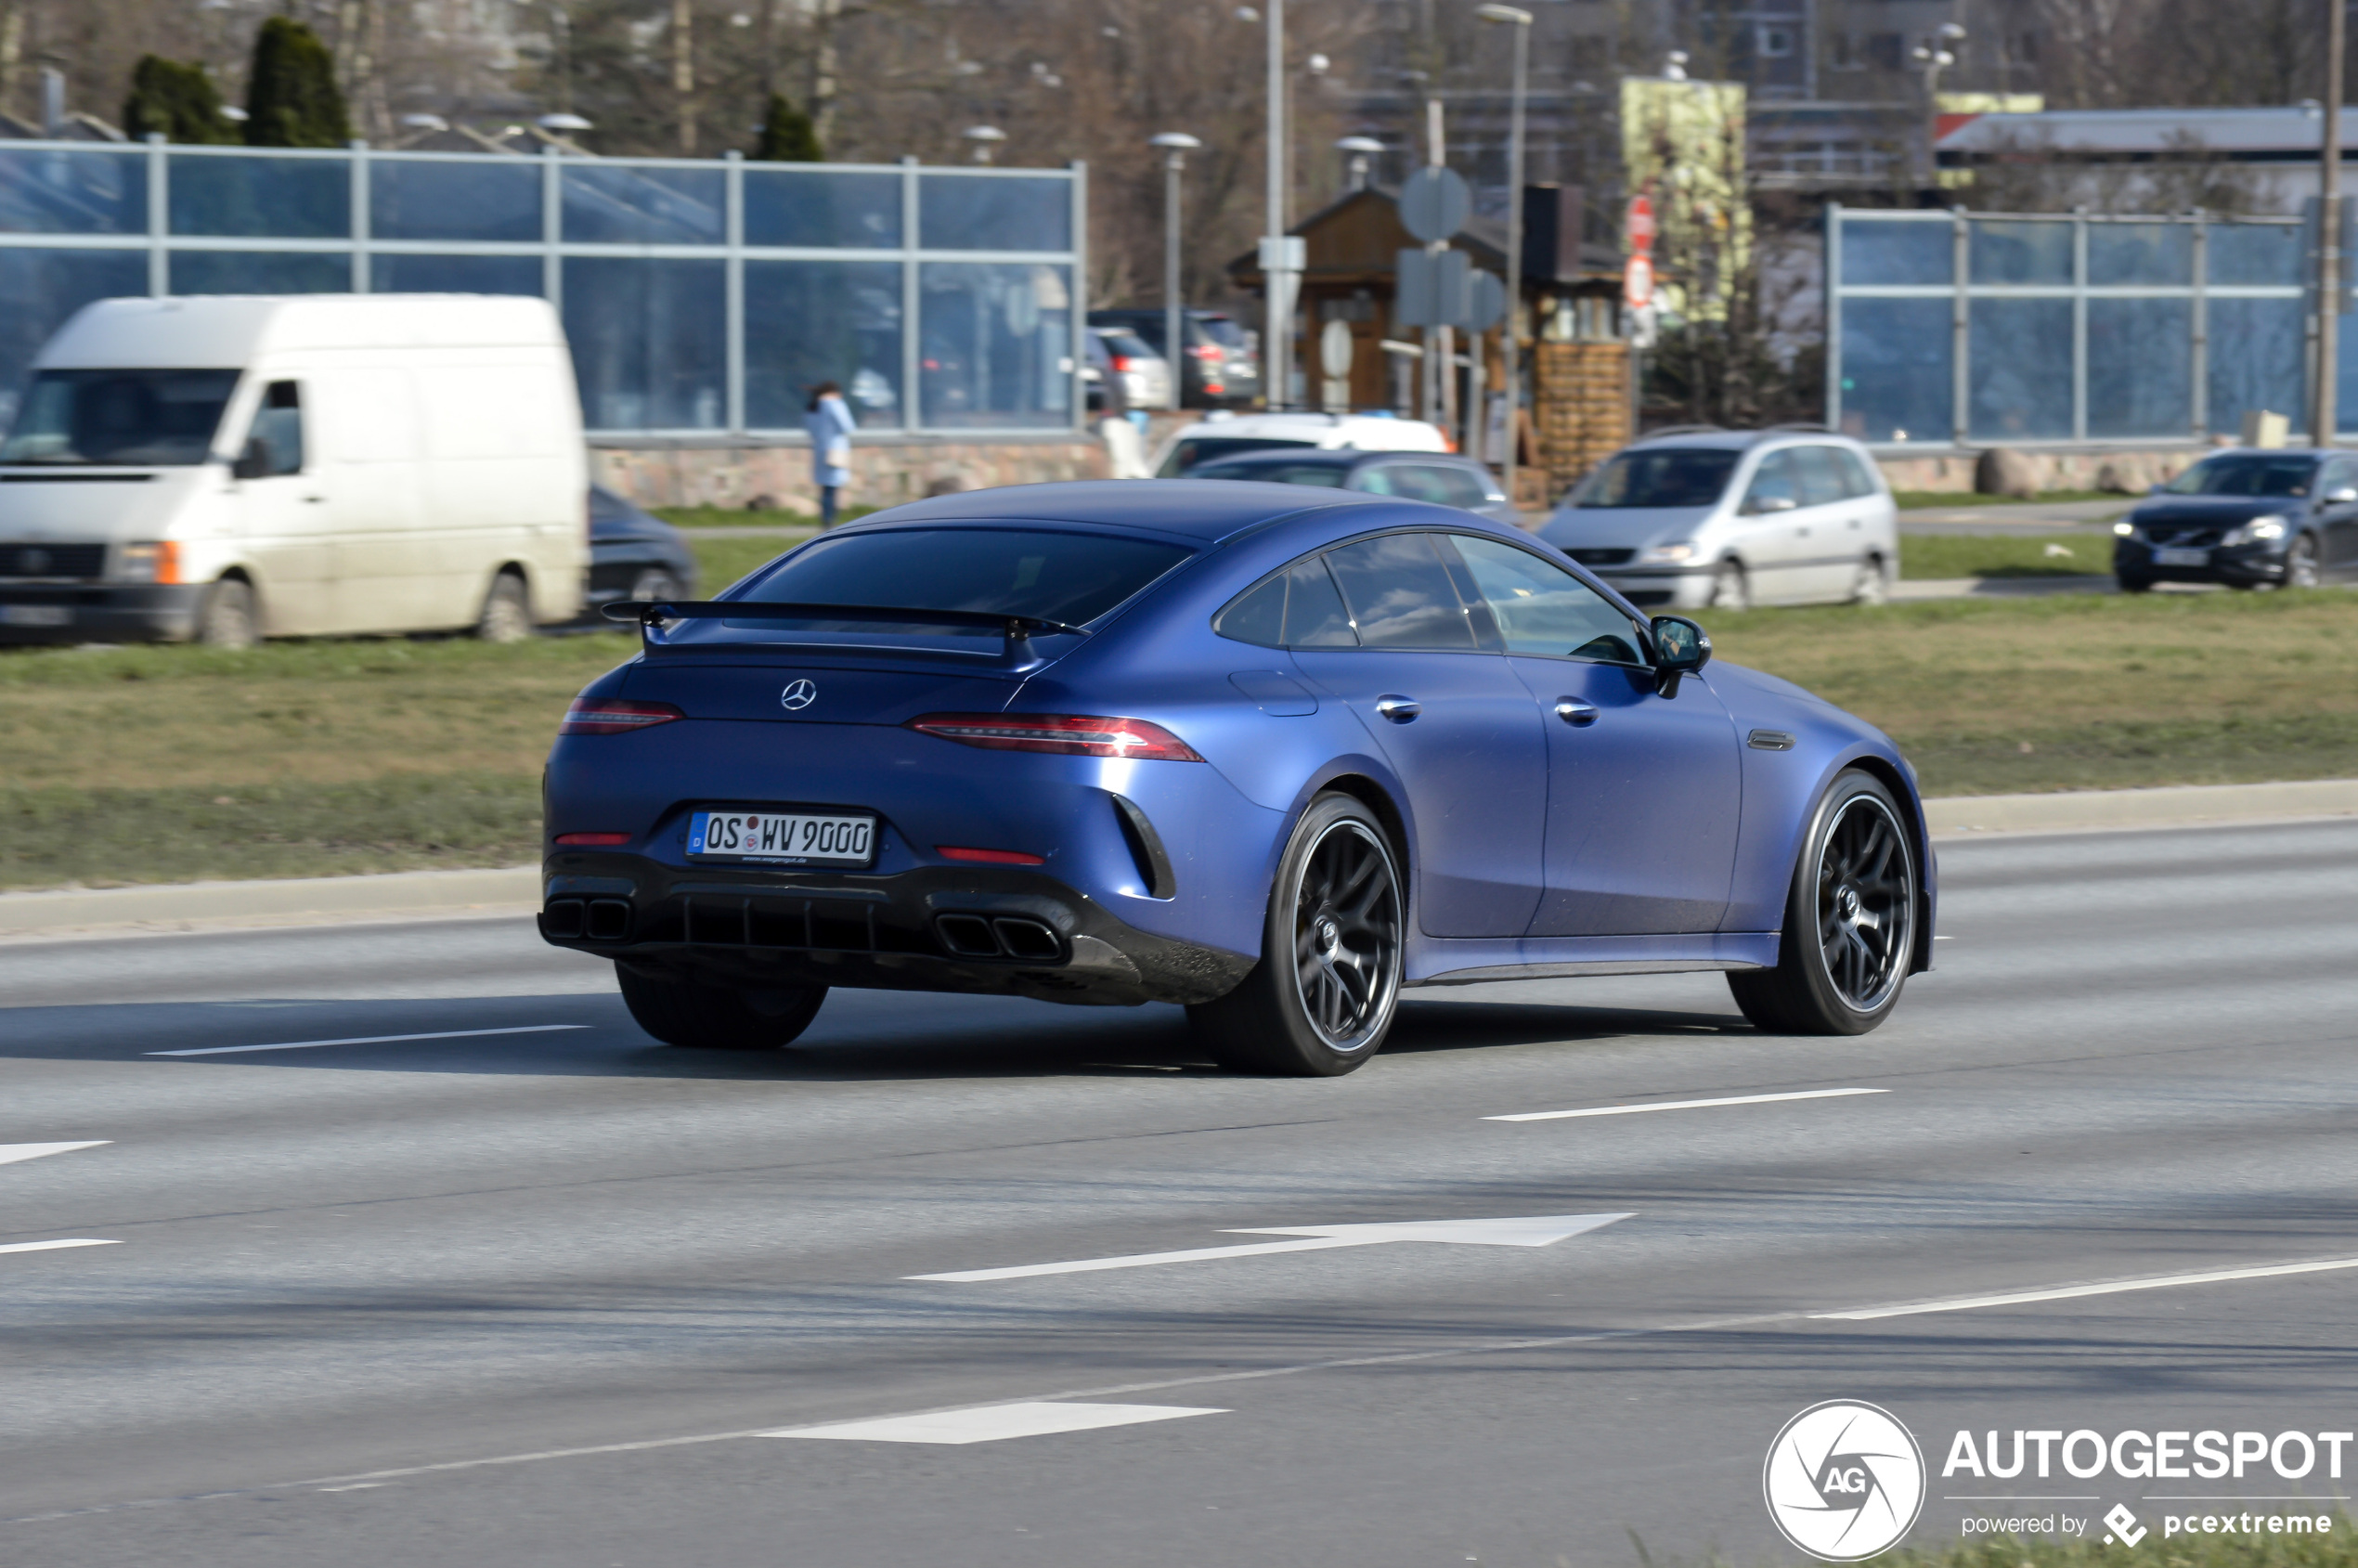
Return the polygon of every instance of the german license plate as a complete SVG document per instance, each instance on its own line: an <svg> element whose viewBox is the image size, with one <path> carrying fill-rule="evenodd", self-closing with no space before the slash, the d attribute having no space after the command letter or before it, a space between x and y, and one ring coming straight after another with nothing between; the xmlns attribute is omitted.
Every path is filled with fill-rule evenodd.
<svg viewBox="0 0 2358 1568"><path fill-rule="evenodd" d="M691 859L765 862L794 864L864 866L872 862L876 823L873 816L749 810L693 811L690 823L687 852Z"/></svg>
<svg viewBox="0 0 2358 1568"><path fill-rule="evenodd" d="M2154 556L2155 564L2166 567L2204 567L2209 564L2210 553L2208 549L2181 549L2164 548L2156 550Z"/></svg>
<svg viewBox="0 0 2358 1568"><path fill-rule="evenodd" d="M51 604L0 604L0 625L33 628L54 628L70 626L72 622L72 611L70 606Z"/></svg>

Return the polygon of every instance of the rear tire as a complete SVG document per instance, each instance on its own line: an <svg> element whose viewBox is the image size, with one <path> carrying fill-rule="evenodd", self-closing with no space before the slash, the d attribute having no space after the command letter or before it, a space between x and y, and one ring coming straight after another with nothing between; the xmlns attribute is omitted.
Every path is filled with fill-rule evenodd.
<svg viewBox="0 0 2358 1568"><path fill-rule="evenodd" d="M1730 990L1747 1019L1768 1032L1807 1034L1861 1034L1875 1029L1897 1006L1913 954L1921 885L1914 863L1915 847L1898 803L1882 783L1863 771L1838 774L1815 815L1790 888L1777 965L1772 968L1729 972Z"/></svg>
<svg viewBox="0 0 2358 1568"><path fill-rule="evenodd" d="M1402 971L1405 905L1393 851L1380 824L1357 799L1328 794L1313 801L1294 831L1277 870L1264 927L1262 961L1228 996L1186 1010L1196 1034L1223 1064L1236 1069L1289 1076L1336 1076L1354 1070L1380 1050L1393 1019Z"/></svg>
<svg viewBox="0 0 2358 1568"><path fill-rule="evenodd" d="M2117 580L2120 591L2125 594L2141 594L2148 592L2152 590L2153 584L2151 580L2137 577L2120 577Z"/></svg>
<svg viewBox="0 0 2358 1568"><path fill-rule="evenodd" d="M637 574L627 598L639 603L668 602L687 597L678 578L663 568L650 566Z"/></svg>
<svg viewBox="0 0 2358 1568"><path fill-rule="evenodd" d="M2303 534L2296 538L2287 551L2285 581L2288 588L2314 588L2320 585L2319 555L2316 538L2313 535Z"/></svg>
<svg viewBox="0 0 2358 1568"><path fill-rule="evenodd" d="M512 572L503 572L494 580L473 628L475 638L486 642L510 644L523 641L532 635L534 625L527 590L523 578Z"/></svg>
<svg viewBox="0 0 2358 1568"><path fill-rule="evenodd" d="M259 620L253 586L240 577L223 577L211 586L201 603L195 631L197 641L204 646L227 649L249 649L260 641Z"/></svg>
<svg viewBox="0 0 2358 1568"><path fill-rule="evenodd" d="M808 1028L824 1001L828 988L820 986L746 991L650 976L617 963L616 973L623 997L635 1021L646 1032L666 1044L678 1047L745 1051L783 1050Z"/></svg>
<svg viewBox="0 0 2358 1568"><path fill-rule="evenodd" d="M1876 606L1885 603L1887 596L1887 583L1883 564L1880 558L1871 554L1861 558L1857 569L1849 603L1863 606Z"/></svg>

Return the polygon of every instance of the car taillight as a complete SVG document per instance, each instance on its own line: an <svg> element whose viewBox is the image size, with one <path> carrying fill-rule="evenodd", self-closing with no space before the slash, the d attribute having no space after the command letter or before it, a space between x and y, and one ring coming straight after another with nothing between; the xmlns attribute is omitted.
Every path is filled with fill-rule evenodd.
<svg viewBox="0 0 2358 1568"><path fill-rule="evenodd" d="M984 748L1096 757L1188 761L1204 760L1173 733L1157 725L1137 719L1056 715L1004 714L933 714L910 720L908 727L925 733Z"/></svg>
<svg viewBox="0 0 2358 1568"><path fill-rule="evenodd" d="M1114 356L1111 360L1112 368L1119 372L1128 372L1134 369L1134 360L1128 356Z"/></svg>
<svg viewBox="0 0 2358 1568"><path fill-rule="evenodd" d="M628 732L683 719L685 715L673 705L605 699L577 698L571 705L559 730L560 734L612 734Z"/></svg>
<svg viewBox="0 0 2358 1568"><path fill-rule="evenodd" d="M1026 852L1000 849L948 846L936 846L937 854L947 860L975 863L1034 866L1045 864L1044 857Z"/></svg>
<svg viewBox="0 0 2358 1568"><path fill-rule="evenodd" d="M1185 350L1187 354L1201 360L1211 361L1219 359L1222 356L1222 350L1215 345L1204 344L1192 346Z"/></svg>
<svg viewBox="0 0 2358 1568"><path fill-rule="evenodd" d="M554 840L556 845L565 847L615 847L630 843L632 836L628 833L581 832L558 835Z"/></svg>

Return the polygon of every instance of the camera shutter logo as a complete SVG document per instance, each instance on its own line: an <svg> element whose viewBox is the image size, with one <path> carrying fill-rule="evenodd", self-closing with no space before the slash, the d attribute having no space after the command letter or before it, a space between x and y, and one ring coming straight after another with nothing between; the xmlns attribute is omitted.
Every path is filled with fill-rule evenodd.
<svg viewBox="0 0 2358 1568"><path fill-rule="evenodd" d="M1836 1400L1810 1406L1788 1421L1770 1445L1764 1470L1764 1496L1773 1522L1790 1543L1811 1557L1829 1562L1852 1562L1874 1556L1898 1543L1913 1527L1924 1505L1926 1470L1920 1447L1906 1428L1886 1411L1869 1404Z"/></svg>
<svg viewBox="0 0 2358 1568"><path fill-rule="evenodd" d="M781 705L789 711L798 711L811 705L816 700L817 689L814 682L807 679L798 679L785 687L781 693Z"/></svg>

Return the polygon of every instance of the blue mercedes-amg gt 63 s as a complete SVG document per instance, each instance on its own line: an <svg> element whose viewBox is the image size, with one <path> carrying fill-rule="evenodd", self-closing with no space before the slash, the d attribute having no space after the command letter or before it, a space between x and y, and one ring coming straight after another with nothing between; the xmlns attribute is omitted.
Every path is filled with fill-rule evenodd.
<svg viewBox="0 0 2358 1568"><path fill-rule="evenodd" d="M1883 733L1782 680L1710 661L1704 629L1680 616L1647 617L1558 552L1512 526L1419 501L1265 484L1175 481L1048 485L950 495L892 509L805 543L707 602L609 605L642 627L642 652L585 690L565 717L546 771L545 939L615 961L628 1008L649 1034L680 1047L780 1048L808 1027L831 986L991 993L1082 1004L1183 1004L1207 1049L1237 1069L1318 1076L1351 1071L1380 1048L1405 988L1547 977L1720 969L1746 1017L1771 1031L1859 1033L1879 1025L1932 951L1933 862L1913 773Z"/></svg>

